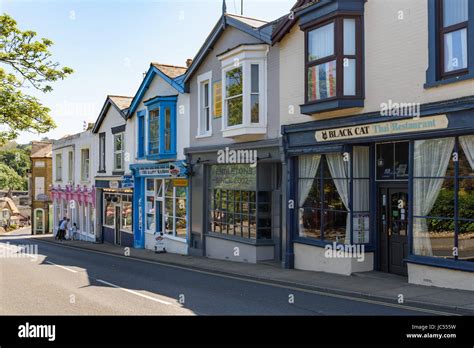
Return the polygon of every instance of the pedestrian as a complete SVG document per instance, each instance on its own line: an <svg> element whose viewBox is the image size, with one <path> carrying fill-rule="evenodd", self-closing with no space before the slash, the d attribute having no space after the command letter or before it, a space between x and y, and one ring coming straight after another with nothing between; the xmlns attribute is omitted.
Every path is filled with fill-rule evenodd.
<svg viewBox="0 0 474 348"><path fill-rule="evenodd" d="M70 220L70 219L65 217L62 222L60 226L60 234L59 239L60 241L65 240L66 232L68 228L68 224Z"/></svg>
<svg viewBox="0 0 474 348"><path fill-rule="evenodd" d="M70 239L73 240L78 240L78 228L76 223L73 223L73 225L70 231Z"/></svg>
<svg viewBox="0 0 474 348"><path fill-rule="evenodd" d="M61 228L62 222L67 218L65 217L59 221L56 234L55 236L55 240L59 240L61 235Z"/></svg>

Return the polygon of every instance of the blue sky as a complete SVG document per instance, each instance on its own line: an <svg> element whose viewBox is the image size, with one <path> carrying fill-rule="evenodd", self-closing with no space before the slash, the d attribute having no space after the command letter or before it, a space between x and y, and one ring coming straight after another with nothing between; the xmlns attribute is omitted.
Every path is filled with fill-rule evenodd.
<svg viewBox="0 0 474 348"><path fill-rule="evenodd" d="M66 79L53 85L54 91L47 94L41 94L33 90L26 91L40 98L41 102L52 109L51 113L58 126L54 131L44 135L22 133L16 142L25 143L45 136L56 138L82 131L84 121L94 122L105 100L106 94L134 96L151 61L184 66L187 58L193 58L220 16L222 9L222 0L0 0L0 12L13 16L21 30L35 30L39 37L45 37L55 41L52 50L54 60L74 69L75 73ZM288 12L296 0L244 0L244 15L267 20L273 20ZM227 9L229 13L240 14L240 0L227 0Z"/></svg>

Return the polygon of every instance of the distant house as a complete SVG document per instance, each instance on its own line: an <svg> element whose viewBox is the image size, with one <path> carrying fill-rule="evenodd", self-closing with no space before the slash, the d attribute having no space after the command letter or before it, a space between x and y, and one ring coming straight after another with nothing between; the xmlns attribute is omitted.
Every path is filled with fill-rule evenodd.
<svg viewBox="0 0 474 348"><path fill-rule="evenodd" d="M0 200L0 227L10 226L15 225L21 225L27 221L27 217L23 216L20 211L13 200L13 199L6 197L2 197Z"/></svg>
<svg viewBox="0 0 474 348"><path fill-rule="evenodd" d="M52 204L49 191L52 184L52 141L32 141L32 148L30 157L31 159L30 192L31 204L32 228L32 234L44 234L52 232L52 217L50 220L50 211L52 211Z"/></svg>

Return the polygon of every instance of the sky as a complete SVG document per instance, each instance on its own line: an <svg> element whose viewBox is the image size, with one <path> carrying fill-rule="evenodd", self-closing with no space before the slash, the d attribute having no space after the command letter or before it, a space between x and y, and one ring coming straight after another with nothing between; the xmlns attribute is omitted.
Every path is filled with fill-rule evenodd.
<svg viewBox="0 0 474 348"><path fill-rule="evenodd" d="M54 61L74 69L74 74L61 81L54 83L52 92L45 94L30 88L25 92L39 98L42 103L51 109L51 114L57 125L57 129L45 134L22 132L16 141L21 144L47 137L57 139L68 134L74 134L82 131L85 123L95 121L108 95L134 96L151 62L185 66L186 59L194 57L221 15L222 11L222 0L0 0L0 13L7 13L17 21L20 30L32 30L37 32L39 38L47 38L53 41L54 45L51 49ZM296 0L244 0L244 16L271 21L289 12ZM240 0L227 0L227 13L240 14Z"/></svg>

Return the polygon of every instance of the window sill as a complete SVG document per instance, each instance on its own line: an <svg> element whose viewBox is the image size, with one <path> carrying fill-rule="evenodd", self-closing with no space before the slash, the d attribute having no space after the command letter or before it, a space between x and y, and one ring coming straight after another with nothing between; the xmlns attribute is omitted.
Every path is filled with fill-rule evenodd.
<svg viewBox="0 0 474 348"><path fill-rule="evenodd" d="M223 234L212 232L207 232L206 236L214 238L222 239L240 243L252 245L257 246L271 246L275 245L274 241L271 239L269 240L265 239L259 240L246 238L235 236L231 236Z"/></svg>
<svg viewBox="0 0 474 348"><path fill-rule="evenodd" d="M325 241L314 239L302 237L298 236L294 238L293 242L296 243L308 245L317 247L321 248L325 248L328 244L332 246L334 242L332 241ZM360 244L354 243L354 245L364 245L364 250L367 252L373 252L376 250L375 249L371 243L364 244ZM347 244L342 243L337 243L337 245L341 245L343 246Z"/></svg>
<svg viewBox="0 0 474 348"><path fill-rule="evenodd" d="M195 137L196 139L207 138L212 136L212 133L205 133L207 134L197 135Z"/></svg>
<svg viewBox="0 0 474 348"><path fill-rule="evenodd" d="M455 83L472 79L474 79L474 73L468 73L470 74L465 74L453 77L440 80L434 80L428 81L424 84L424 88L427 89L439 87L441 86Z"/></svg>
<svg viewBox="0 0 474 348"><path fill-rule="evenodd" d="M231 128L222 129L222 136L225 137L235 137L249 135L262 134L266 134L267 132L267 127L265 126L261 126L246 125L242 126L235 126Z"/></svg>
<svg viewBox="0 0 474 348"><path fill-rule="evenodd" d="M172 153L168 154L164 154L150 155L146 156L146 160L152 161L169 160L174 159L177 157L176 153Z"/></svg>
<svg viewBox="0 0 474 348"><path fill-rule="evenodd" d="M458 261L446 259L424 256L410 255L405 261L408 263L410 263L428 266L440 268L445 268L454 270L470 272L474 272L474 262L466 261Z"/></svg>
<svg viewBox="0 0 474 348"><path fill-rule="evenodd" d="M125 172L123 171L114 171L113 170L112 175L116 176L121 175L121 176L124 175Z"/></svg>
<svg viewBox="0 0 474 348"><path fill-rule="evenodd" d="M333 99L329 100L310 103L300 105L300 110L302 114L308 115L312 115L318 113L342 109L353 108L360 108L364 107L364 98L352 98L350 99Z"/></svg>

